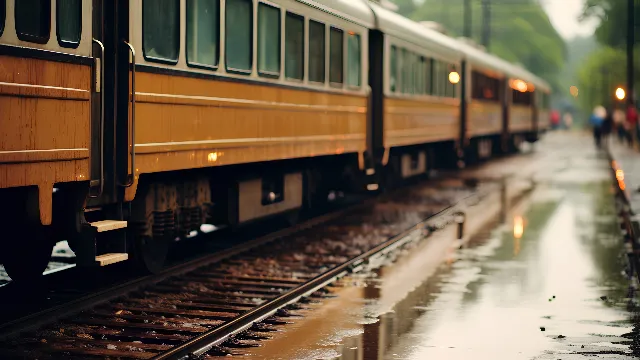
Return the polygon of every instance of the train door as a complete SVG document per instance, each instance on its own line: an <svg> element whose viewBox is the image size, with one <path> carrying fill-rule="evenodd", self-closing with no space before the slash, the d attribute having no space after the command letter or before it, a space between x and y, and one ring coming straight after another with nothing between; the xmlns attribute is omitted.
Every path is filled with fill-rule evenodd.
<svg viewBox="0 0 640 360"><path fill-rule="evenodd" d="M500 88L500 92L502 112L502 124L501 147L501 152L506 153L511 152L510 141L510 134L509 130L510 122L510 109L512 102L512 90L510 84L511 79L509 77L505 77L501 82Z"/></svg>
<svg viewBox="0 0 640 360"><path fill-rule="evenodd" d="M92 131L93 145L92 160L93 204L109 210L107 216L121 218L122 204L124 189L132 183L131 169L130 143L132 132L130 114L134 105L133 99L130 95L134 79L130 74L131 64L135 62L135 50L128 44L129 18L129 0L94 0L94 53L100 64L99 71L100 93L93 96L95 101Z"/></svg>

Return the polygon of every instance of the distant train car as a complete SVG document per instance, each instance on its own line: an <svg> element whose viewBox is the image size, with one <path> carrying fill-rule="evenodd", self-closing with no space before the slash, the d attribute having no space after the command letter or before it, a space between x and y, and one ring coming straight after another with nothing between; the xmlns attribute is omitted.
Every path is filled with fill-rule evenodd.
<svg viewBox="0 0 640 360"><path fill-rule="evenodd" d="M5 230L0 258L12 279L30 280L40 275L46 267L55 241L67 240L77 256L78 266L104 266L133 258L147 271L161 270L170 244L199 230L203 224L237 226L273 216L289 216L293 219L301 209L323 205L331 191L378 190L394 186L400 180L427 173L429 168L454 164L459 160L489 156L496 143L518 133L527 134L544 118L546 85L537 78L486 53L423 26L366 0L0 0L0 197L3 201L0 220ZM523 80L536 85L535 96L514 94L513 121L509 123L508 80Z"/></svg>
<svg viewBox="0 0 640 360"><path fill-rule="evenodd" d="M460 72L462 55L455 40L399 15L371 2L371 7L376 19L376 26L370 35L370 83L372 94L372 131L369 142L375 163L385 167L386 178L402 179L426 173L428 168L433 168L436 161L441 163L454 157L459 144L461 116L460 109Z"/></svg>

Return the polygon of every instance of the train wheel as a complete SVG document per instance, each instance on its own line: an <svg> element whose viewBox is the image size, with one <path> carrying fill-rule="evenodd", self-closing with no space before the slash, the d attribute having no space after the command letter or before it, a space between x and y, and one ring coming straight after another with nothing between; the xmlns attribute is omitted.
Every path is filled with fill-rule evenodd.
<svg viewBox="0 0 640 360"><path fill-rule="evenodd" d="M144 272L153 273L158 273L163 269L171 242L171 240L165 237L136 236L133 240L133 257L138 268Z"/></svg>
<svg viewBox="0 0 640 360"><path fill-rule="evenodd" d="M26 283L34 281L41 277L48 265L51 258L52 251L55 244L45 237L45 232L43 227L39 225L27 229L27 233L21 236L25 238L9 243L3 250L6 252L3 260L3 264L7 273L13 281Z"/></svg>

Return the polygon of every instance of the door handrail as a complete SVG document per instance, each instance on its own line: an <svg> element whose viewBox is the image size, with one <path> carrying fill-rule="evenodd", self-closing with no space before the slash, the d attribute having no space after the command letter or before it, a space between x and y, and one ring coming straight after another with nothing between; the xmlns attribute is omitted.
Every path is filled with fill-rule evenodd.
<svg viewBox="0 0 640 360"><path fill-rule="evenodd" d="M100 56L100 88L95 90L99 90L101 94L100 109L100 130L99 134L100 142L100 178L99 189L98 194L94 195L90 195L91 198L98 198L103 194L104 190L104 129L105 113L104 115L105 105L104 80L105 77L104 62L105 49L103 43L96 39L91 40L98 45L101 49Z"/></svg>
<svg viewBox="0 0 640 360"><path fill-rule="evenodd" d="M134 47L126 41L123 42L128 46L132 56L131 71L131 128L130 132L131 136L131 149L130 153L131 157L131 178L127 180L127 183L122 185L125 187L129 187L134 184L135 174L135 77L136 55Z"/></svg>

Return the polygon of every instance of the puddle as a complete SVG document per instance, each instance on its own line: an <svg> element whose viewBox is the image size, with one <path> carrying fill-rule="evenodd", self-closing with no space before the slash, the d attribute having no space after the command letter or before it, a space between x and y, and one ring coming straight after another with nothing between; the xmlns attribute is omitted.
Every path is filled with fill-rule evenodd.
<svg viewBox="0 0 640 360"><path fill-rule="evenodd" d="M404 359L575 359L587 357L626 359L640 354L637 344L640 320L634 315L636 300L629 297L629 280L623 274L622 244L614 210L606 164L600 155L577 146L548 171L537 173L541 182L537 189L502 217L507 220L478 230L476 236L462 249L451 248L453 230L448 228L405 253L396 263L386 265L372 273L358 275L357 281L347 279L338 291L339 297L326 302L245 358L266 359Z"/></svg>

